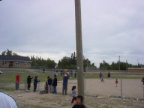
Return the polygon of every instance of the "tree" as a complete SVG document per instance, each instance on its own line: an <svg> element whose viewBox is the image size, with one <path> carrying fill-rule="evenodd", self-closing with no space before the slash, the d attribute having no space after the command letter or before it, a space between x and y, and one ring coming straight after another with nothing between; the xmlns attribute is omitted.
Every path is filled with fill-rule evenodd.
<svg viewBox="0 0 144 108"><path fill-rule="evenodd" d="M68 56L63 57L60 61L59 59L58 65L58 68L67 69L76 69L76 56L75 52L71 54L71 57L66 57ZM89 59L85 59L85 57L83 57L84 66L84 70L87 66L87 63L89 67L96 67L93 62L92 64Z"/></svg>
<svg viewBox="0 0 144 108"><path fill-rule="evenodd" d="M1 55L6 56L18 56L18 54L14 52L10 51L12 50L7 49L7 50L2 52Z"/></svg>
<svg viewBox="0 0 144 108"><path fill-rule="evenodd" d="M113 70L119 70L119 62L113 62L110 64L103 60L104 61L100 63L100 68L99 66L100 69ZM139 68L143 65L141 64L135 65L129 64L125 62L120 62L120 70L127 70L128 66L130 68L134 67L135 68Z"/></svg>

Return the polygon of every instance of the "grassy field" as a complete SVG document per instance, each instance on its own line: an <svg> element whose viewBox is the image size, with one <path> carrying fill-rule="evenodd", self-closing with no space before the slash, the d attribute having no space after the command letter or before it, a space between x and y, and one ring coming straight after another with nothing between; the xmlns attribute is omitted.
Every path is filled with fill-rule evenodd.
<svg viewBox="0 0 144 108"><path fill-rule="evenodd" d="M39 80L42 82L43 82L47 81L47 77L49 76L52 77L52 76L51 72L47 72L43 73L40 71L38 71L34 73L30 72L25 72L27 73L23 72L19 73L20 75L20 83L25 83L27 76L29 75L34 76L32 77L38 76ZM4 81L4 79L7 83L10 82L15 82L15 78L17 74L18 70L17 72L5 72L5 74L3 73L4 74L0 74L0 82L3 83ZM128 74L124 74L123 73L122 78L127 79L141 79L144 75L140 75L136 74L138 75ZM84 77L89 79L90 78L99 78L99 74L97 73L91 73L93 74L89 73L86 73L84 76ZM111 74L111 78L113 79L114 77L114 79L119 78L121 78L121 75L119 74ZM58 74L55 75L57 75L57 79L59 80L63 80L61 79L63 78L60 74L59 72ZM75 75L71 76L70 75L70 80L77 79L73 76ZM104 78L107 78L107 74L105 74L103 73Z"/></svg>

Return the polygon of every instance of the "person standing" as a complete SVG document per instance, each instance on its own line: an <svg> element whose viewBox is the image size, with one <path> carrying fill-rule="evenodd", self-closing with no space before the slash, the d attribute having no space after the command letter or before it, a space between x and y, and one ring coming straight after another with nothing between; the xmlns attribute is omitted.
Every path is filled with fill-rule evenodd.
<svg viewBox="0 0 144 108"><path fill-rule="evenodd" d="M16 90L20 89L19 88L20 75L18 73L16 76Z"/></svg>
<svg viewBox="0 0 144 108"><path fill-rule="evenodd" d="M56 90L57 83L57 79L55 74L53 82L53 93L56 94L57 94L57 88Z"/></svg>
<svg viewBox="0 0 144 108"><path fill-rule="evenodd" d="M77 75L76 70L74 76L75 74L75 79Z"/></svg>
<svg viewBox="0 0 144 108"><path fill-rule="evenodd" d="M142 79L143 84L144 86L144 76Z"/></svg>
<svg viewBox="0 0 144 108"><path fill-rule="evenodd" d="M109 71L108 73L108 79L112 78L111 77L111 75Z"/></svg>
<svg viewBox="0 0 144 108"><path fill-rule="evenodd" d="M35 76L34 81L34 93L36 91L37 87L37 83L41 81L38 81L37 76Z"/></svg>
<svg viewBox="0 0 144 108"><path fill-rule="evenodd" d="M31 84L31 80L34 78L29 75L27 78L28 90L30 90Z"/></svg>
<svg viewBox="0 0 144 108"><path fill-rule="evenodd" d="M52 80L48 75L48 92L52 93Z"/></svg>
<svg viewBox="0 0 144 108"><path fill-rule="evenodd" d="M104 82L104 78L102 74L101 81L102 82Z"/></svg>
<svg viewBox="0 0 144 108"><path fill-rule="evenodd" d="M73 96L71 103L73 103L76 99L76 86L73 86L72 89L72 98Z"/></svg>
<svg viewBox="0 0 144 108"><path fill-rule="evenodd" d="M63 87L62 94L65 95L63 94L67 95L67 89L68 81L69 77L65 74L64 73L63 82Z"/></svg>
<svg viewBox="0 0 144 108"><path fill-rule="evenodd" d="M102 78L102 74L101 71L99 75L100 79Z"/></svg>

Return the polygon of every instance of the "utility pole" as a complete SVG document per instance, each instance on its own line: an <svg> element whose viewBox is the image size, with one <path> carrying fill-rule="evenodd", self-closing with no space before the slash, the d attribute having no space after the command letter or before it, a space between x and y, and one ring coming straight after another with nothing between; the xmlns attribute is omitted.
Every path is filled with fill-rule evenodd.
<svg viewBox="0 0 144 108"><path fill-rule="evenodd" d="M81 4L80 0L75 0L75 14L76 28L76 44L77 58L77 72L78 78L77 76L78 84L78 95L80 95L84 97L84 83L83 68L83 55L82 40L82 34L81 19Z"/></svg>

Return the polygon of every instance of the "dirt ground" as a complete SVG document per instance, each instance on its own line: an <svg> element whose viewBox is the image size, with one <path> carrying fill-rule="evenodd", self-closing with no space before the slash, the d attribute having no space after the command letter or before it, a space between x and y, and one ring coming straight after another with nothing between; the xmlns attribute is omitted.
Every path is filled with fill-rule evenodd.
<svg viewBox="0 0 144 108"><path fill-rule="evenodd" d="M110 79L105 79L105 82L100 82L100 80L98 79L87 79L85 83L86 84L85 99L85 104L87 108L144 108L143 91L142 85L139 79L123 79L122 83L123 85L123 97L125 98L119 98L119 97L121 94L120 89L121 91L120 84L121 84L119 79L118 81L119 81L118 87L115 86L115 81L114 79L108 80ZM30 91L18 90L19 91L7 90L3 92L5 92L13 96L13 97L16 101L19 108L72 108L73 104L70 103L72 98L71 95L71 88L73 85L77 85L77 81L75 80L69 80L68 91L68 95L63 95L61 94L62 90L62 81L59 81L58 84L57 90L58 94L39 94L39 90L44 88L44 82L39 83L37 92L34 93L32 90L33 88L33 84L31 84L32 86Z"/></svg>

